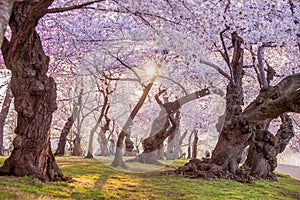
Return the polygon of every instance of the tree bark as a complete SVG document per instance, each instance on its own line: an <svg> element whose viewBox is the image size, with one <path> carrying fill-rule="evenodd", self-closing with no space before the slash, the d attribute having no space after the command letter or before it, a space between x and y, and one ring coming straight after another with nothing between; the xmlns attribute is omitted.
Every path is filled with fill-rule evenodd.
<svg viewBox="0 0 300 200"><path fill-rule="evenodd" d="M233 58L231 63L232 73L233 75L227 87L226 100L225 118L225 122L223 126L217 143L215 148L212 153L212 163L221 166L225 170L230 172L234 174L238 167L238 164L241 157L243 151L248 144L247 140L249 140L252 133L248 127L247 123L240 119L242 113L243 97L242 81L243 73L243 50L241 46L243 42L242 38L241 38L235 34L232 34L232 38L234 49ZM245 131L241 132L241 129L245 127Z"/></svg>
<svg viewBox="0 0 300 200"><path fill-rule="evenodd" d="M9 110L12 99L11 89L10 88L10 84L8 84L8 86L4 100L0 114L0 156L4 156L4 148L3 144L4 134L4 129L5 121L7 117Z"/></svg>
<svg viewBox="0 0 300 200"><path fill-rule="evenodd" d="M280 127L275 136L267 130L257 130L255 136L255 140L250 144L249 151L247 158L243 167L247 170L249 170L251 175L259 179L263 178L264 179L277 180L276 176L274 172L277 166L277 158L278 154L283 152L291 139L294 137L294 133L292 121L288 115L284 113L281 116L282 123Z"/></svg>
<svg viewBox="0 0 300 200"><path fill-rule="evenodd" d="M74 107L71 115L68 119L66 123L63 128L62 132L61 132L59 141L57 150L56 151L54 155L57 156L57 155L62 156L65 154L65 148L67 140L67 137L74 123L76 118L76 113L75 115Z"/></svg>
<svg viewBox="0 0 300 200"><path fill-rule="evenodd" d="M0 175L30 176L39 178L45 181L51 181L66 180L56 163L51 150L50 141L50 128L52 117L52 113L57 109L56 100L56 85L54 79L46 74L48 69L49 61L49 57L45 55L42 47L40 38L35 29L39 19L47 12L47 8L51 5L52 0L42 0L40 1L28 1L14 4L13 11L9 22L12 32L11 42L5 39L2 47L2 51L6 66L12 71L11 85L11 89L15 99L15 109L18 113L17 126L15 130L16 136L13 141L14 149L11 155L0 169Z"/></svg>

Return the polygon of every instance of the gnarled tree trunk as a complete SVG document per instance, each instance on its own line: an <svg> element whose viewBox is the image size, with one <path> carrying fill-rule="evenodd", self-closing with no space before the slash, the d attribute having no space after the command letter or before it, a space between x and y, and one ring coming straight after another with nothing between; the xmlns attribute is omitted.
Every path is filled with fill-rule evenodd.
<svg viewBox="0 0 300 200"><path fill-rule="evenodd" d="M144 149L143 153L139 155L134 159L128 161L134 161L151 164L162 165L157 159L155 155L159 150L163 148L163 143L167 137L168 137L175 131L177 126L176 121L180 121L175 119L179 116L175 115L184 104L201 97L205 96L209 94L209 89L204 89L190 94L183 97L173 102L168 102L163 104L158 98L164 91L160 91L156 97L157 102L161 105L162 109L160 113L159 118L155 120L152 126L152 130L157 130L153 128L155 126L159 128L158 131L154 134L150 134L150 136L143 141L142 144ZM160 123L159 127L156 123Z"/></svg>
<svg viewBox="0 0 300 200"><path fill-rule="evenodd" d="M245 148L248 144L248 140L249 140L252 133L247 123L240 119L242 113L243 97L242 81L243 73L243 50L241 46L243 42L242 38L239 37L233 33L232 38L234 49L233 57L231 65L232 77L227 87L226 99L225 120L224 124L217 143L215 148L212 153L212 163L221 166L223 170L227 170L234 174L238 167L239 160L241 159L242 153ZM241 131L242 129L246 129L242 132Z"/></svg>
<svg viewBox="0 0 300 200"><path fill-rule="evenodd" d="M39 36L35 29L39 19L47 12L47 8L51 5L52 0L43 0L39 1L27 1L14 4L13 11L9 23L12 33L11 42L4 38L4 43L2 50L6 66L12 71L11 85L11 89L15 99L15 108L18 114L17 125L15 130L16 136L13 142L14 149L11 155L0 169L0 174L5 175L30 176L39 178L45 180L56 181L65 179L61 171L56 163L50 147L50 128L52 117L52 113L57 109L56 100L56 85L54 79L47 76L49 57L44 53Z"/></svg>
<svg viewBox="0 0 300 200"><path fill-rule="evenodd" d="M250 144L249 148L249 152L247 158L243 167L247 170L249 170L251 175L257 178L260 178L273 180L277 180L276 175L273 173L277 166L277 157L279 153L283 152L290 140L290 139L294 137L294 133L292 121L290 117L286 114L282 114L281 117L282 123L276 135L275 136L267 130L257 130L255 136L254 141Z"/></svg>
<svg viewBox="0 0 300 200"><path fill-rule="evenodd" d="M257 178L272 178L274 167L276 164L272 163L279 152L278 149L283 149L292 136L290 129L283 131L278 136L273 136L266 130L261 129L259 125L271 119L277 118L282 114L288 112L293 112L300 113L300 74L296 74L288 76L275 86L268 86L265 81L262 89L256 99L242 112L243 98L242 81L243 71L242 69L243 51L241 47L242 39L233 33L232 36L234 51L232 62L230 65L232 77L227 87L225 118L224 124L216 146L213 152L211 159L206 159L202 161L196 160L190 160L192 161L174 172L192 177L197 177L206 179L219 178L234 179L241 182L250 182L254 179L253 175ZM249 158L256 157L247 161L251 169L245 170L237 167L241 160L243 151L255 138L256 135L258 153L250 150ZM261 153L262 149L266 148L265 153ZM267 143L260 143L265 140ZM247 171L251 171L250 175ZM280 141L283 141L281 146ZM262 172L259 172L261 168Z"/></svg>

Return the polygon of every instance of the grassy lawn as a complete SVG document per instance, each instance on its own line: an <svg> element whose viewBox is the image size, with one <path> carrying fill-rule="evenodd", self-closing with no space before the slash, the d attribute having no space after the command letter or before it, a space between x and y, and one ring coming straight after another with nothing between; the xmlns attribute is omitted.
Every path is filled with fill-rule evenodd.
<svg viewBox="0 0 300 200"><path fill-rule="evenodd" d="M122 171L114 169L102 164L97 159L85 159L77 157L58 157L57 160L65 175L73 177L74 182L70 183L65 182L43 183L36 179L28 177L18 177L4 176L0 177L0 199L102 199L144 199L186 199L190 200L195 199L266 199L300 199L300 182L284 175L279 175L279 182L259 181L252 184L244 184L226 180L206 181L194 179L183 178L179 176L161 176L158 172L138 173L131 173L127 171ZM130 163L129 167L139 172L149 168L153 168L153 166L143 165L135 163ZM179 160L170 165L182 165L186 160ZM0 164L4 162L4 157L0 157Z"/></svg>

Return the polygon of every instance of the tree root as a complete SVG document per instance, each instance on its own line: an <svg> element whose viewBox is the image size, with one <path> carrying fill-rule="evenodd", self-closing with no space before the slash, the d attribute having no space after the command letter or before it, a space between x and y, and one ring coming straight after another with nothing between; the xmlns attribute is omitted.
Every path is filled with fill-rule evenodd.
<svg viewBox="0 0 300 200"><path fill-rule="evenodd" d="M166 175L172 175L176 174L181 175L185 177L192 178L198 178L206 180L223 179L234 180L238 182L246 183L250 183L254 182L255 178L251 176L247 173L244 171L240 169L234 174L226 170L223 170L222 167L215 164L211 164L208 159L201 161L197 159L192 159L187 163L183 166L178 168L175 170L171 170L162 172L161 174Z"/></svg>

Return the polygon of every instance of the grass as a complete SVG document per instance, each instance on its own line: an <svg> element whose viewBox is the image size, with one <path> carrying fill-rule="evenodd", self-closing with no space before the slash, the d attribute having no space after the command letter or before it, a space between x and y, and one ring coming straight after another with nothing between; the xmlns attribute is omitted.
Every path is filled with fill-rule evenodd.
<svg viewBox="0 0 300 200"><path fill-rule="evenodd" d="M85 159L77 157L58 157L57 161L62 170L65 175L73 177L74 182L70 183L65 182L43 183L34 178L5 176L0 177L0 199L102 199L138 199L162 199L166 200L171 199L187 199L191 200L208 199L300 199L300 181L295 180L286 175L279 175L279 182L261 181L251 184L244 184L233 181L225 180L205 181L197 179L190 179L177 176L162 176L155 172L141 173L131 173L127 171L122 171L111 168L95 159ZM140 172L152 168L151 166L134 163L130 163L128 167L136 169ZM181 165L187 160L178 160L171 164L176 166ZM6 158L0 157L0 165Z"/></svg>

